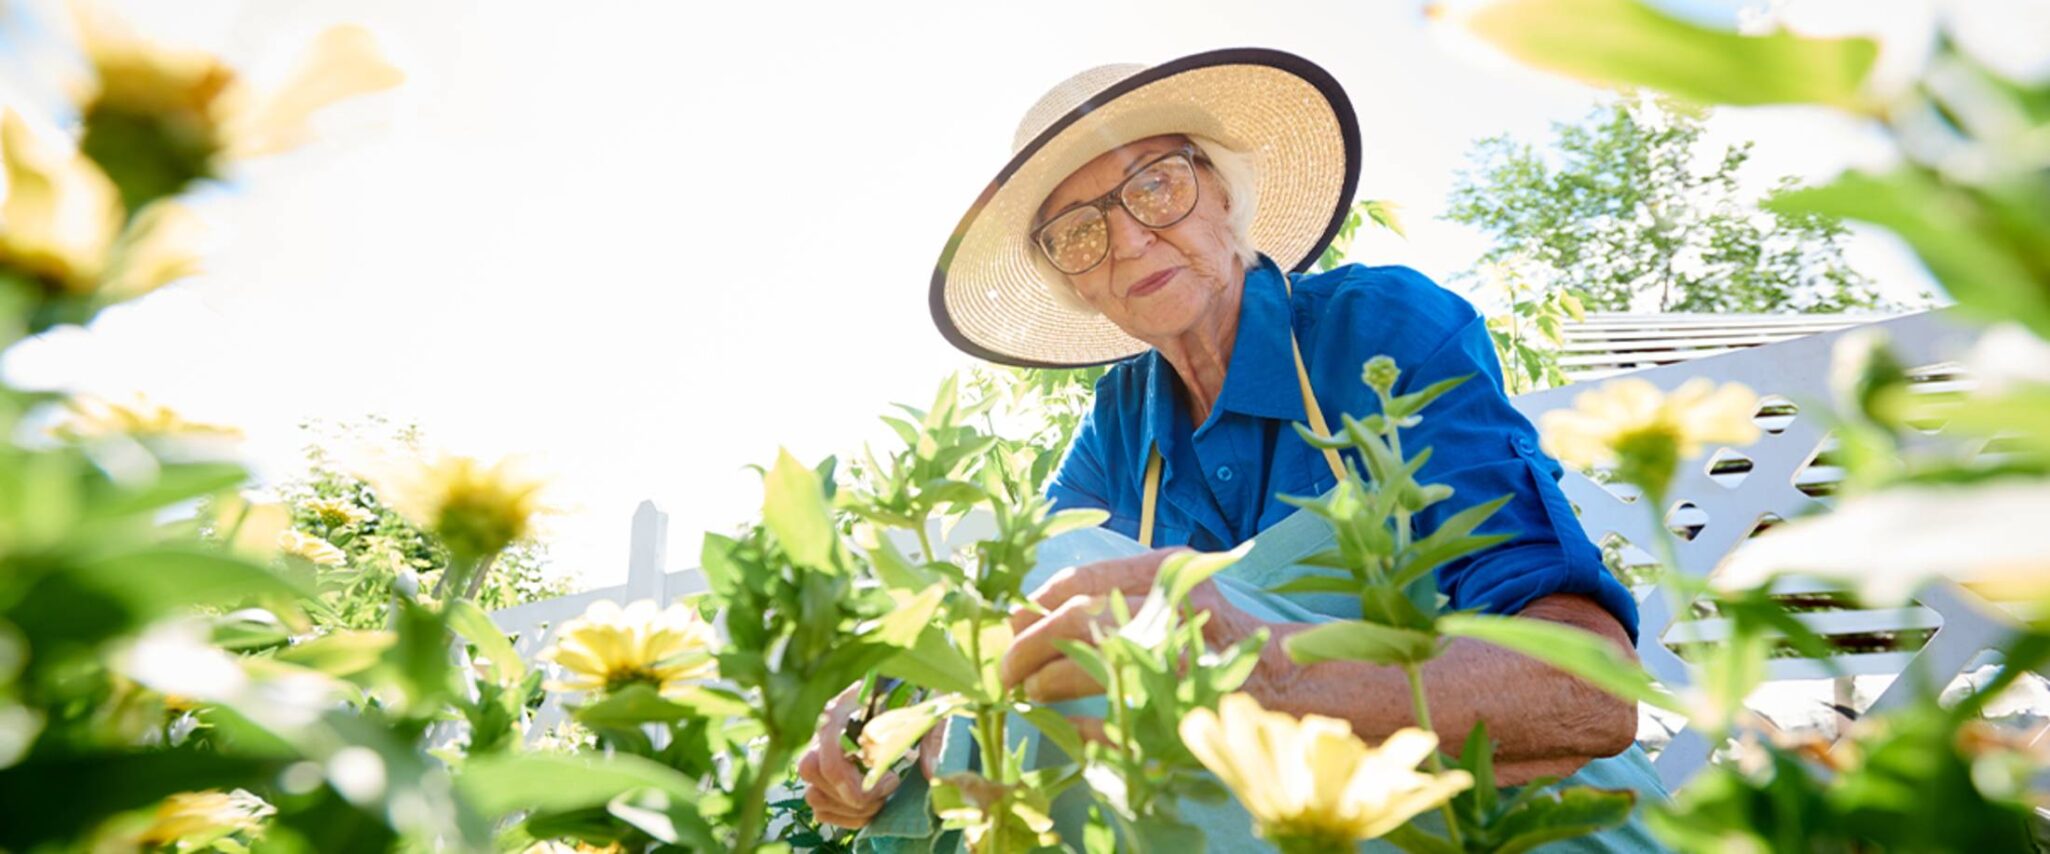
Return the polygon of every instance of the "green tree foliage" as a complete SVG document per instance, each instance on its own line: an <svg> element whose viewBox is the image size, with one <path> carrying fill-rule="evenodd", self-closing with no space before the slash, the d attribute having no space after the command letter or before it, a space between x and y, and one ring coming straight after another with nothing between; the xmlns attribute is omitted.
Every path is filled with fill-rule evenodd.
<svg viewBox="0 0 2050 854"><path fill-rule="evenodd" d="M1494 241L1480 260L1513 268L1517 274L1548 287L1579 292L1593 311L1750 312L1841 312L1882 308L1871 281L1848 266L1842 254L1846 228L1835 218L1811 212L1761 208L1742 188L1739 176L1751 156L1751 142L1732 144L1710 159L1702 143L1707 112L1669 99L1624 96L1598 109L1579 123L1559 123L1545 151L1505 135L1479 141L1451 191L1446 218L1486 231ZM1792 178L1782 178L1766 199L1798 189Z"/></svg>

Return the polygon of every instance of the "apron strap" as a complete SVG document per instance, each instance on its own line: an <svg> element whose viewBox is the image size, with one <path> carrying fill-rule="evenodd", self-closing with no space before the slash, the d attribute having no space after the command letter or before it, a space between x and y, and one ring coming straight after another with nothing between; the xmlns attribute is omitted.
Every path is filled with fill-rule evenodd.
<svg viewBox="0 0 2050 854"><path fill-rule="evenodd" d="M1146 548L1151 548L1159 484L1163 462L1156 445L1149 446L1148 460L1145 472L1138 542ZM1289 333L1296 371L1310 429L1319 438L1327 441L1332 437L1315 397L1298 341L1294 332L1291 318ZM1337 450L1328 447L1320 449L1335 479L1342 481L1347 477L1347 470ZM1292 300L1292 284L1284 271L1283 276L1285 292Z"/></svg>

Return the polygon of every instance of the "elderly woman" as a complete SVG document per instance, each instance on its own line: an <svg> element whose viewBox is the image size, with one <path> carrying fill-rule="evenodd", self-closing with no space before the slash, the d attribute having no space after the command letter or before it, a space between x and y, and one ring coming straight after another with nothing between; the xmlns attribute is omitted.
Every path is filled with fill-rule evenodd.
<svg viewBox="0 0 2050 854"><path fill-rule="evenodd" d="M1066 368L1115 361L1048 492L1057 507L1108 510L1109 527L1150 545L1222 551L1253 538L1295 510L1276 496L1322 494L1337 482L1336 462L1300 439L1291 425L1323 422L1325 411L1369 415L1379 404L1360 379L1363 362L1386 353L1403 367L1398 393L1452 377L1474 377L1435 402L1404 445L1435 450L1418 479L1453 486L1456 497L1420 515L1423 534L1460 509L1505 494L1514 496L1482 531L1507 535L1501 544L1442 566L1437 583L1452 606L1559 622L1594 632L1631 651L1637 622L1633 597L1604 567L1557 485L1558 465L1538 451L1535 430L1509 405L1483 318L1464 300L1409 268L1351 266L1299 276L1336 232L1356 186L1359 139L1351 107L1330 75L1296 56L1269 51L1231 49L1153 66L1110 66L1085 72L1050 91L1028 114L1016 138L1016 155L966 215L938 265L930 305L942 333L964 351L1004 364ZM1576 774L1594 763L1628 764L1604 780L1662 795L1634 745L1635 707L1536 661L1479 642L1459 640L1424 670L1436 726L1461 735L1482 720L1497 743L1496 767L1503 785ZM1263 622L1206 588L1195 599L1211 613L1207 641L1223 646L1264 628L1272 637L1245 689L1269 709L1342 718L1370 742L1413 723L1407 685L1399 669L1352 662L1293 664L1279 641L1310 624ZM1056 640L1087 642L1106 595L1143 596L1166 549L1065 571L1033 594L1048 614L1021 614L1002 676L1041 702L1073 699L1102 690L1055 648ZM821 750L800 765L821 819L853 827L868 822L897 781L865 792L838 750ZM834 746L847 717L844 703L829 716L819 742ZM1593 843L1632 848L1641 835Z"/></svg>

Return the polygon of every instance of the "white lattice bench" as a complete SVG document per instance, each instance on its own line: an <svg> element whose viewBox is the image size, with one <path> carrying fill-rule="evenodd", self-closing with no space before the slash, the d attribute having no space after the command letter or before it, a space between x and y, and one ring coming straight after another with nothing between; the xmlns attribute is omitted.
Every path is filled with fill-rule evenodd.
<svg viewBox="0 0 2050 854"><path fill-rule="evenodd" d="M1956 388L1968 383L1953 360L1969 345L1973 332L1937 310L1887 319L1843 317L1736 318L1734 324L1706 317L1596 315L1567 337L1569 358L1582 383L1518 396L1513 403L1535 422L1545 411L1572 406L1573 397L1607 377L1626 372L1669 390L1695 377L1741 382L1762 395L1761 440L1744 449L1710 448L1683 465L1662 518L1680 537L1676 555L1681 573L1698 578L1713 572L1734 549L1763 527L1824 507L1840 472L1825 463L1832 444L1822 419L1801 414L1830 399L1828 379L1832 347L1854 326L1884 330L1903 364L1924 366L1912 371L1920 389ZM1913 607L1831 611L1797 616L1825 639L1906 635L1910 640L1886 651L1851 651L1826 660L1775 658L1767 667L1768 681L1903 674L1864 711L1888 708L1909 701L1918 685L1946 686L1985 651L2001 646L2017 624L2005 611L1954 585L1927 591ZM1561 483L1591 539L1617 547L1627 565L1649 564L1654 522L1629 488L1605 486L1570 470ZM1712 643L1729 635L1726 620L1685 618L1674 613L1666 589L1641 590L1639 656L1652 675L1672 687L1691 683L1691 669L1673 647L1693 643ZM1705 766L1715 745L1684 729L1662 750L1655 763L1668 787L1677 787ZM1774 589L1783 595L1819 593L1828 586L1790 578ZM1910 638L1931 633L1917 649Z"/></svg>

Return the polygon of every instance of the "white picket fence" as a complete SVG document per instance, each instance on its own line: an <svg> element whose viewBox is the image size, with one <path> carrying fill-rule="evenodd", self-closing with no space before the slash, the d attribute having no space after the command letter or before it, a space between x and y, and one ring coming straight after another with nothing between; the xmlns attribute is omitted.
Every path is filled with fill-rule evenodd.
<svg viewBox="0 0 2050 854"><path fill-rule="evenodd" d="M1768 401L1759 419L1765 435L1743 450L1712 448L1686 463L1674 485L1667 525L1684 533L1677 554L1680 571L1697 578L1713 571L1734 548L1771 521L1793 518L1828 502L1828 490L1840 473L1816 461L1832 444L1821 418L1802 414L1828 399L1827 375L1832 346L1853 325L1884 330L1905 364L1915 365L1923 389L1955 388L1967 382L1952 361L1969 341L1970 331L1936 311L1862 323L1832 319L1736 318L1732 327L1684 317L1643 320L1598 315L1568 336L1569 342L1638 341L1624 358L1574 365L1605 376L1639 364L1658 365L1630 372L1667 390L1697 376L1745 383ZM1773 659L1767 672L1771 680L1906 674L1871 705L1880 709L1907 701L1916 685L1946 685L1988 650L1999 647L2017 624L2009 614L1956 586L1933 589L1912 608L1841 610L1798 617L1821 636L1840 638L1900 632L1934 631L1925 645L1897 651L1843 654L1826 660ZM553 629L600 599L666 601L706 589L698 569L667 570L667 517L650 502L642 502L633 518L628 578L624 584L501 610L492 615L529 659L549 642ZM1627 564L1649 564L1654 522L1629 490L1607 488L1575 471L1561 481L1591 539L1615 544ZM1693 671L1672 646L1717 641L1730 631L1726 621L1679 619L1669 590L1640 591L1640 656L1649 672L1670 687L1690 684ZM1661 750L1656 766L1669 787L1677 787L1706 765L1713 747L1694 733L1682 731ZM1522 395L1513 402L1533 422L1546 411L1567 406L1591 383ZM985 535L986 521L971 520L946 533L945 549L957 547ZM553 697L536 720L535 734L562 718ZM1793 580L1779 588L1784 594L1822 590L1817 583Z"/></svg>

